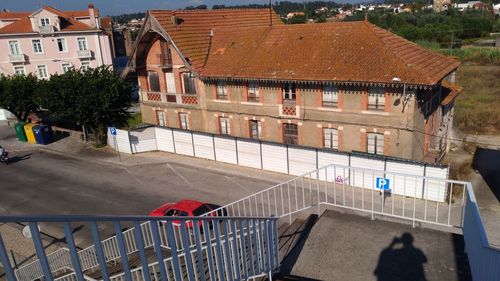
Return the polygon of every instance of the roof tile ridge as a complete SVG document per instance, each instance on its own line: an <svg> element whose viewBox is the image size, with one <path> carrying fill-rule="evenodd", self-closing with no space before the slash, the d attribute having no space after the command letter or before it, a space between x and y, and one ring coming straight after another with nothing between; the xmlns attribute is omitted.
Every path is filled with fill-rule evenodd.
<svg viewBox="0 0 500 281"><path fill-rule="evenodd" d="M394 54L395 58L405 67L412 69L416 71L423 77L424 77L427 82L427 83L432 84L432 79L428 76L426 72L422 71L422 69L411 64L406 63L399 55L397 51L391 46L390 45L385 43L382 39L377 33L377 31L381 31L387 34L384 35L391 35L396 37L399 39L405 40L412 45L422 48L415 43L412 42L400 36L390 32L371 23L367 21L363 21L363 24L367 26L368 28L381 43L389 48L390 52Z"/></svg>

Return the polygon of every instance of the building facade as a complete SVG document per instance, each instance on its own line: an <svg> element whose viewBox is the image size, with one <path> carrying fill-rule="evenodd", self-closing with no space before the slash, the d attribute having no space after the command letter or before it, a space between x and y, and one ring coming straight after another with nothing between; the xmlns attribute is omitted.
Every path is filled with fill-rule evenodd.
<svg viewBox="0 0 500 281"><path fill-rule="evenodd" d="M143 122L156 125L296 145L345 151L357 151L416 160L437 160L446 152L452 121L454 100L460 89L454 83L454 73L459 64L456 60L429 51L366 22L317 24L313 25L284 25L276 19L277 15L265 10L150 11L138 41L133 59L139 77Z"/></svg>
<svg viewBox="0 0 500 281"><path fill-rule="evenodd" d="M0 73L4 75L27 74L32 73L43 79L49 78L52 74L65 72L70 68L84 68L97 67L103 65L112 65L112 55L109 38L103 31L100 25L99 12L90 3L88 9L79 11L62 11L46 6L32 13L0 12Z"/></svg>

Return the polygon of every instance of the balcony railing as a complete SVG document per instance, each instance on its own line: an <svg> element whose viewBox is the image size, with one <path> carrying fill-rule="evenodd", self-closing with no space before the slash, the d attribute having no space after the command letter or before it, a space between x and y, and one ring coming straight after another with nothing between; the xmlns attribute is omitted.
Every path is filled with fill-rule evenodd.
<svg viewBox="0 0 500 281"><path fill-rule="evenodd" d="M79 59L89 59L93 57L92 52L91 50L79 50L78 52L77 50L77 55Z"/></svg>
<svg viewBox="0 0 500 281"><path fill-rule="evenodd" d="M26 63L27 61L27 56L24 54L12 54L14 55L9 55L9 61L12 63Z"/></svg>
<svg viewBox="0 0 500 281"><path fill-rule="evenodd" d="M159 92L144 92L142 96L144 102L145 101L152 101L157 102L174 103L178 104L197 105L198 103L198 96L195 95L181 94L161 93Z"/></svg>
<svg viewBox="0 0 500 281"><path fill-rule="evenodd" d="M39 30L40 34L52 34L56 31L55 30L54 26L50 25L45 25L47 26L39 26Z"/></svg>

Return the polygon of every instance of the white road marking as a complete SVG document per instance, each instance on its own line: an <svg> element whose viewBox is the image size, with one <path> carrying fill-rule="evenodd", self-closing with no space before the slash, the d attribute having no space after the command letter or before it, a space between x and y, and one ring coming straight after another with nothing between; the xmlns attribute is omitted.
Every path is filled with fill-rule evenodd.
<svg viewBox="0 0 500 281"><path fill-rule="evenodd" d="M252 191L248 189L244 186L237 182L231 178L227 176L224 177L226 178L230 181L234 183L240 187L244 190L248 192L252 192Z"/></svg>
<svg viewBox="0 0 500 281"><path fill-rule="evenodd" d="M166 165L175 173L189 185L192 187L194 187L193 184L192 184L183 176L168 163Z"/></svg>

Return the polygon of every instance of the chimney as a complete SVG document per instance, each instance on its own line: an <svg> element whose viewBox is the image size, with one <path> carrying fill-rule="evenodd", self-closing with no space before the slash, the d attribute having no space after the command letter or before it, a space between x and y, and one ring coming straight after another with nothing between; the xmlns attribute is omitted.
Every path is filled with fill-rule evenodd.
<svg viewBox="0 0 500 281"><path fill-rule="evenodd" d="M95 16L95 12L94 5L91 3L88 4L88 9L90 20L91 26L94 27L98 27L97 20Z"/></svg>
<svg viewBox="0 0 500 281"><path fill-rule="evenodd" d="M171 17L171 21L174 26L177 26L178 24L178 20L177 16L173 15Z"/></svg>

